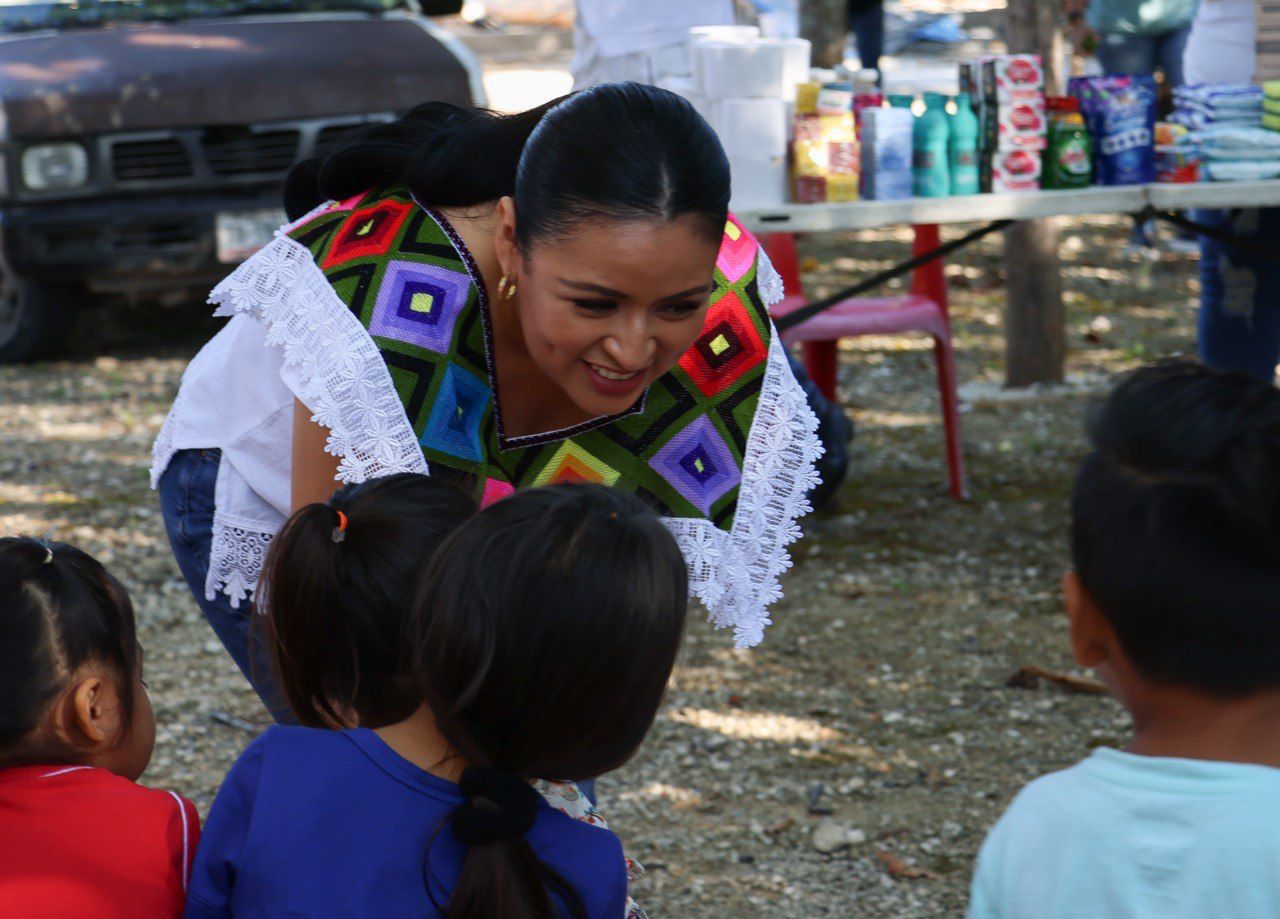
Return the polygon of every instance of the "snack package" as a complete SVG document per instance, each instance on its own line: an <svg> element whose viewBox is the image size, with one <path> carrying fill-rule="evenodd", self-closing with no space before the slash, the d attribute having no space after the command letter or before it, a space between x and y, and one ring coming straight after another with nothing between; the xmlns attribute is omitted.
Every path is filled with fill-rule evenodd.
<svg viewBox="0 0 1280 919"><path fill-rule="evenodd" d="M1035 191L1039 189L1042 170L1042 157L1039 151L1023 150L995 151L991 157L991 169L990 192L1020 192Z"/></svg>
<svg viewBox="0 0 1280 919"><path fill-rule="evenodd" d="M1045 148L1047 123L1044 96L1038 92L1028 91L996 101L986 100L980 109L981 143L983 148L992 151L1001 150L1024 149L1039 150Z"/></svg>
<svg viewBox="0 0 1280 919"><path fill-rule="evenodd" d="M1101 185L1141 184L1156 181L1154 131L1157 95L1154 77L1150 75L1117 75L1096 77L1073 77L1069 83L1069 92L1078 99L1094 142L1096 182Z"/></svg>

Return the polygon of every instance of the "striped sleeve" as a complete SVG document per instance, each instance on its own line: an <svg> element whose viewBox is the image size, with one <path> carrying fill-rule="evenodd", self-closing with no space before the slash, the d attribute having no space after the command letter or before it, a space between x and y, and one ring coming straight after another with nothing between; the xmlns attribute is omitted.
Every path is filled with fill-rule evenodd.
<svg viewBox="0 0 1280 919"><path fill-rule="evenodd" d="M200 833L200 819L194 804L176 792L167 791L174 804L167 835L172 864L181 881L182 890L185 898Z"/></svg>

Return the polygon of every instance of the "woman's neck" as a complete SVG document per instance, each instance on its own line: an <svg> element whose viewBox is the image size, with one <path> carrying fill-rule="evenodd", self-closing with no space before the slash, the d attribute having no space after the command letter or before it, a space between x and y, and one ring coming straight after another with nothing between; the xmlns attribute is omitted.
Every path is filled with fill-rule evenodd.
<svg viewBox="0 0 1280 919"><path fill-rule="evenodd" d="M493 336L494 361L502 400L499 408L505 433L512 438L566 428L593 419L566 398L562 389L542 372L530 356L520 322L518 292L513 300L499 297L498 283L503 273L494 248L494 231L495 215L487 204L476 208L442 211L472 256L488 297Z"/></svg>
<svg viewBox="0 0 1280 919"><path fill-rule="evenodd" d="M425 704L403 721L384 727L374 729L375 733L398 755L421 769L447 781L457 783L469 763L458 754L440 732L434 714Z"/></svg>

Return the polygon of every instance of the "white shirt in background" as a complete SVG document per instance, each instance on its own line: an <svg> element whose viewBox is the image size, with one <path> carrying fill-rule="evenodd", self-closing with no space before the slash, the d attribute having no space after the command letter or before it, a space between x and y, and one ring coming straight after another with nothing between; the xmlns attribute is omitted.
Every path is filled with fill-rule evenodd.
<svg viewBox="0 0 1280 919"><path fill-rule="evenodd" d="M571 65L575 90L602 83L629 80L656 85L663 77L688 74L686 45L690 28L705 25L730 25L735 23L734 0L576 0L574 33L575 55Z"/></svg>
<svg viewBox="0 0 1280 919"><path fill-rule="evenodd" d="M1187 84L1206 83L1252 83L1255 79L1256 9L1255 0L1201 0L1185 47L1183 60L1184 78Z"/></svg>

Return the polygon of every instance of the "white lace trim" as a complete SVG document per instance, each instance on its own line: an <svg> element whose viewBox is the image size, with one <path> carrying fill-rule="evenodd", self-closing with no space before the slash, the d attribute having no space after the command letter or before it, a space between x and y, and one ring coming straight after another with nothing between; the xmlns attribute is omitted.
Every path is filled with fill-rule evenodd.
<svg viewBox="0 0 1280 919"><path fill-rule="evenodd" d="M240 602L253 597L274 533L264 532L247 523L240 523L227 515L218 513L212 531L210 566L205 585L205 599L212 601L220 591L227 595L232 608L238 608Z"/></svg>
<svg viewBox="0 0 1280 919"><path fill-rule="evenodd" d="M731 531L726 532L705 519L667 518L663 521L675 535L688 565L691 590L707 607L712 623L719 627L733 626L736 646L745 648L759 644L770 621L767 609L783 595L778 580L791 563L787 547L802 535L797 521L811 510L806 496L820 481L814 465L824 451L817 435L818 421L791 371L779 335L774 331L762 390L749 436L736 513Z"/></svg>
<svg viewBox="0 0 1280 919"><path fill-rule="evenodd" d="M759 247L757 254L757 285L763 302L766 308L770 308L781 302L785 295L785 291L783 279L773 265L763 247Z"/></svg>
<svg viewBox="0 0 1280 919"><path fill-rule="evenodd" d="M282 347L285 367L294 369L295 395L313 411L312 420L330 429L325 451L339 458L338 480L348 484L401 472L427 473L427 465L385 364L371 337L334 291L314 261L309 250L285 235L279 235L215 287L208 300L218 306L215 315L251 314L267 326L266 344Z"/></svg>
<svg viewBox="0 0 1280 919"><path fill-rule="evenodd" d="M266 344L282 348L287 381L297 397L312 410L312 420L329 429L325 451L339 458L338 479L348 484L401 472L427 473L429 469L381 355L367 332L334 291L307 249L280 231L272 242L250 258L214 288L209 299L219 317L248 312L267 327ZM219 591L226 593L234 607L254 593L273 534L262 530L260 522L238 520L220 511L215 515L206 597L212 600ZM172 438L163 427L156 446L157 455L172 451Z"/></svg>

